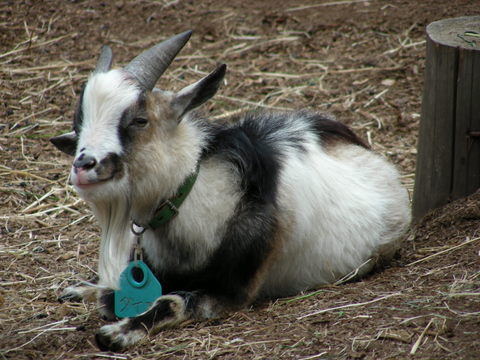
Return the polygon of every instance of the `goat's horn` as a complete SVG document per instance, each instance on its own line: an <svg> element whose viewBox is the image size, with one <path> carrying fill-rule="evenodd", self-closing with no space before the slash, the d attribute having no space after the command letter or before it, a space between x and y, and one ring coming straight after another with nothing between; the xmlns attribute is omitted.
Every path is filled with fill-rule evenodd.
<svg viewBox="0 0 480 360"><path fill-rule="evenodd" d="M112 51L110 47L106 45L104 45L103 47L102 45L101 53L97 61L96 67L94 72L97 73L106 72L110 70L112 64L113 54L112 56Z"/></svg>
<svg viewBox="0 0 480 360"><path fill-rule="evenodd" d="M157 81L189 39L192 32L190 30L183 33L179 34L160 43L145 51L132 60L125 68L125 70L132 74L147 90L152 90Z"/></svg>

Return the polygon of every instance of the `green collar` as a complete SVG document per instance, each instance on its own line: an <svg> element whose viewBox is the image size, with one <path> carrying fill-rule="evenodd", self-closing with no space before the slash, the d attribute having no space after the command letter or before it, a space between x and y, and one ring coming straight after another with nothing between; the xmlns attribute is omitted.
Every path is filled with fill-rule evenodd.
<svg viewBox="0 0 480 360"><path fill-rule="evenodd" d="M155 229L166 223L175 217L179 212L179 208L186 198L190 192L198 176L199 169L199 165L197 165L195 172L190 175L186 178L184 182L179 188L175 196L171 198L166 200L158 207L149 223L148 224L150 228Z"/></svg>

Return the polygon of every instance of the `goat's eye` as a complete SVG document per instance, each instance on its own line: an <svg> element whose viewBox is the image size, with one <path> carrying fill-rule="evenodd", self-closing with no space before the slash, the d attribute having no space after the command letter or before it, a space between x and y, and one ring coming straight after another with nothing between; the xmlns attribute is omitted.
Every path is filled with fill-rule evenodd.
<svg viewBox="0 0 480 360"><path fill-rule="evenodd" d="M148 124L148 120L147 119L138 117L139 118L134 118L130 124L130 126L140 127L144 127Z"/></svg>

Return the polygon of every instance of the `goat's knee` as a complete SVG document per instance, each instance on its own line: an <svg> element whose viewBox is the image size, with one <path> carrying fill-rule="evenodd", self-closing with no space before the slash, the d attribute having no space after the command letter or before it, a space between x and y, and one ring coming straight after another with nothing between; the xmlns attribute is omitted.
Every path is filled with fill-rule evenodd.
<svg viewBox="0 0 480 360"><path fill-rule="evenodd" d="M97 298L97 304L99 312L105 320L113 320L117 319L114 309L114 290L110 289L98 289L96 296Z"/></svg>

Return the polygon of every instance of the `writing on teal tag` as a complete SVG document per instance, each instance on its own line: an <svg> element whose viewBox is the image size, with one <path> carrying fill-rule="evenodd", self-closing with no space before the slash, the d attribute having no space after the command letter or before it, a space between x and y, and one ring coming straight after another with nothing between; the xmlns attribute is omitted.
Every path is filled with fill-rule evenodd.
<svg viewBox="0 0 480 360"><path fill-rule="evenodd" d="M115 291L114 296L114 305L115 315L120 318L131 317L135 317L144 312L151 306L154 301L162 295L162 289L161 285L155 276L146 264L142 260L137 260L129 263L125 270L120 274L120 289Z"/></svg>

